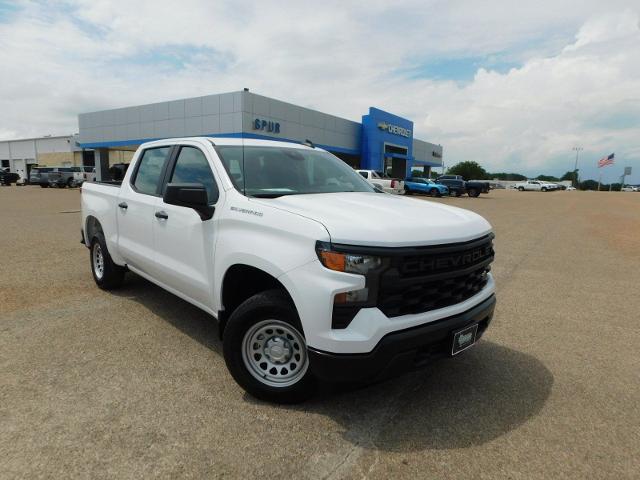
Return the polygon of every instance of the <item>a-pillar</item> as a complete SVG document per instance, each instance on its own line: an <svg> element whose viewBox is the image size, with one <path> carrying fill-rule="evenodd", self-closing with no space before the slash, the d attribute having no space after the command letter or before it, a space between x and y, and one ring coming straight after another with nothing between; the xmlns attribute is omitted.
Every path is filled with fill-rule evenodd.
<svg viewBox="0 0 640 480"><path fill-rule="evenodd" d="M109 172L109 150L105 148L95 149L95 161L96 181L107 181L111 179Z"/></svg>

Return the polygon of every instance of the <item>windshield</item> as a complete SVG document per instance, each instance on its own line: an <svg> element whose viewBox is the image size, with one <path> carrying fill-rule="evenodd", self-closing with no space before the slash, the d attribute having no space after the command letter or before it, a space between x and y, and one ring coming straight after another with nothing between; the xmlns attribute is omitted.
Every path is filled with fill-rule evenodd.
<svg viewBox="0 0 640 480"><path fill-rule="evenodd" d="M288 148L255 146L217 146L216 149L224 166L237 189L248 196L272 198L284 195L342 192L375 192L374 188L363 178L343 161L327 152L312 150Z"/></svg>

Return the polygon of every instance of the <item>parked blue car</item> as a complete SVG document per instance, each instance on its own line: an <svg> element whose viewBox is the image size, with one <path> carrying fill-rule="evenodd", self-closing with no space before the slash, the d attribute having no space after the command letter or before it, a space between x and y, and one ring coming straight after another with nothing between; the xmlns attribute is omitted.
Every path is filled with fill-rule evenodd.
<svg viewBox="0 0 640 480"><path fill-rule="evenodd" d="M449 191L447 186L435 182L429 179L417 177L410 177L405 180L405 194L420 193L427 194L434 197L438 197L444 195L448 195Z"/></svg>

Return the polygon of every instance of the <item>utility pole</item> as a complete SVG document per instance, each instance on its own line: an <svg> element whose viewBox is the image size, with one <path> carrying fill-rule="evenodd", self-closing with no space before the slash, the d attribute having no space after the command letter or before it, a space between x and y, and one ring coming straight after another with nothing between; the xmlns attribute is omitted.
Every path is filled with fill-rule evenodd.
<svg viewBox="0 0 640 480"><path fill-rule="evenodd" d="M579 152L584 148L580 146L576 146L571 149L576 152L576 156L574 168L574 176L575 188L578 188L578 160Z"/></svg>

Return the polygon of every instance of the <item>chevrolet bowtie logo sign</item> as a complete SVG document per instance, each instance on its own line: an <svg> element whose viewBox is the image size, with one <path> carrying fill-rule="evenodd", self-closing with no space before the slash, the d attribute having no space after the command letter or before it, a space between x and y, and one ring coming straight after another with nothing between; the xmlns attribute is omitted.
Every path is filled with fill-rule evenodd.
<svg viewBox="0 0 640 480"><path fill-rule="evenodd" d="M386 131L389 133L398 135L409 138L412 134L411 130L395 125L389 124L383 121L379 122L377 126L382 130Z"/></svg>

